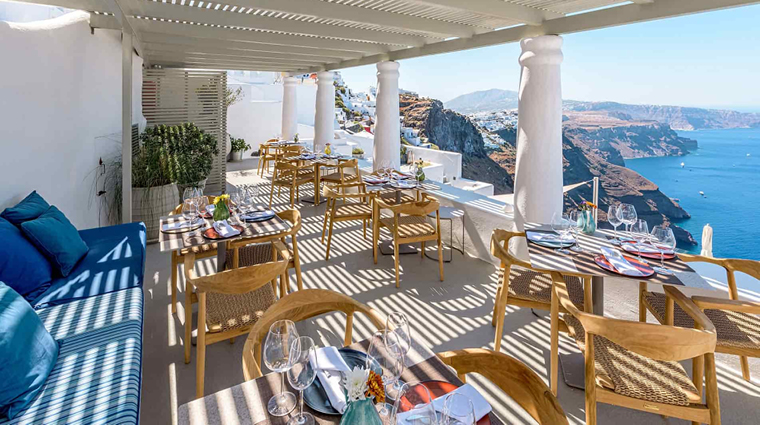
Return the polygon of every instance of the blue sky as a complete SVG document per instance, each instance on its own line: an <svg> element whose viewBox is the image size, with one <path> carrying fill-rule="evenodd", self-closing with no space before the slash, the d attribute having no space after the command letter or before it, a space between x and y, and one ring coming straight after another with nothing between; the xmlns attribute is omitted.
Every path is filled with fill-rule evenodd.
<svg viewBox="0 0 760 425"><path fill-rule="evenodd" d="M760 4L738 8L568 35L564 36L562 74L563 98L578 100L609 100L627 103L641 103L735 109L760 112ZM400 84L402 88L445 101L464 93L492 88L516 90L519 82L519 43L400 61ZM374 65L341 70L343 77L351 88L362 90L376 83L376 69Z"/></svg>

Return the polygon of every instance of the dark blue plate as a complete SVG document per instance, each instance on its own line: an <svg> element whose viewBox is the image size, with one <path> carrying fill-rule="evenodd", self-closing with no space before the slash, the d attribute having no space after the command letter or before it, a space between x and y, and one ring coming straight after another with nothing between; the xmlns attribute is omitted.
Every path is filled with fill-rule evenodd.
<svg viewBox="0 0 760 425"><path fill-rule="evenodd" d="M323 414L340 416L342 414L333 408L321 383L317 376L313 383L303 391L304 403L314 410ZM342 348L338 350L349 368L353 369L356 365L364 369L368 355L363 352L346 348ZM372 370L379 374L382 374L382 370L379 364L373 360L373 365Z"/></svg>
<svg viewBox="0 0 760 425"><path fill-rule="evenodd" d="M255 211L247 213L241 214L240 217L242 219L246 222L257 222L266 221L271 219L275 217L275 212L271 210L265 210L263 211Z"/></svg>

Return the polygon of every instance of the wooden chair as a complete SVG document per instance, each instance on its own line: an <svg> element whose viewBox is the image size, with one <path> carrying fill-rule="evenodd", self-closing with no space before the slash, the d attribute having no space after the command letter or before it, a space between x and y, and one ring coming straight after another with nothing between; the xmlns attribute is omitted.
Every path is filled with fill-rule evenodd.
<svg viewBox="0 0 760 425"><path fill-rule="evenodd" d="M483 376L497 386L516 402L537 422L541 425L552 425L569 424L568 420L559 402L540 377L527 366L518 360L503 353L479 348L465 349L440 353L436 354L443 362L454 369L462 382L466 382L466 373L477 373Z"/></svg>
<svg viewBox="0 0 760 425"><path fill-rule="evenodd" d="M172 269L171 276L171 291L172 313L176 315L177 309L177 296L178 274L178 265L183 262L186 255L191 254L195 255L195 259L201 259L217 256L217 243L213 243L191 248L185 248L178 251L171 251L171 265ZM182 213L182 205L178 205L169 215L178 215ZM209 205L213 203L214 197L212 196L207 196Z"/></svg>
<svg viewBox="0 0 760 425"><path fill-rule="evenodd" d="M296 322L334 311L340 311L346 314L346 324L344 340L344 345L349 346L352 342L352 335L354 314L358 312L366 315L378 330L385 328L385 317L374 309L356 301L350 297L333 291L321 289L308 289L292 293L281 299L266 311L250 331L244 347L242 360L243 372L246 381L263 376L260 368L263 345L263 340L274 322L286 319Z"/></svg>
<svg viewBox="0 0 760 425"><path fill-rule="evenodd" d="M233 342L235 337L249 332L254 325L269 307L275 304L277 298L268 283L286 273L289 256L287 248L278 241L273 241L281 256L282 260L237 269L229 270L203 277L193 277L195 259L192 254L185 257L185 275L188 286L187 294L191 294L189 288L195 287L199 305L198 312L197 362L196 373L196 399L204 396L205 346L225 340ZM185 345L185 364L190 362L191 320L186 320ZM192 307L190 297L186 295L186 311L191 311Z"/></svg>
<svg viewBox="0 0 760 425"><path fill-rule="evenodd" d="M700 423L720 424L720 410L714 353L716 342L715 328L705 314L688 298L675 288L666 285L667 302L670 306L677 304L694 320L696 328L688 328L628 321L598 316L579 310L570 298L567 286L560 274L553 272L552 327L559 321L559 305L569 311L564 316L564 320L585 357L585 396L586 424L596 425L596 403L600 402ZM692 359L695 373L692 380L678 361ZM706 401L703 401L701 389L703 373L706 381ZM552 340L552 355L556 356L558 341ZM586 302L592 301L588 295Z"/></svg>
<svg viewBox="0 0 760 425"><path fill-rule="evenodd" d="M394 257L396 276L396 287L400 288L399 271L399 245L405 243L421 243L421 256L424 257L425 241L437 241L440 281L444 280L443 260L440 227L439 201L423 192L421 201L398 204L390 204L380 198L375 197L373 205L373 251L374 263L377 264L377 255L380 227L385 227L390 231L393 237L394 249ZM427 214L436 211L435 226L427 222ZM381 218L380 209L386 209L392 211L393 217Z"/></svg>
<svg viewBox="0 0 760 425"><path fill-rule="evenodd" d="M320 182L324 182L328 184L343 185L357 181L361 181L361 177L357 159L348 159L350 160L339 161L337 165L329 168L336 168L335 172L320 177ZM352 173L348 173L349 169L353 171Z"/></svg>
<svg viewBox="0 0 760 425"><path fill-rule="evenodd" d="M503 333L504 320L507 305L550 311L551 307L551 294L552 280L549 274L533 270L530 264L512 255L509 250L509 242L526 236L524 232L514 232L501 229L494 229L491 239L491 254L501 261L500 275L500 283L497 290L492 319L492 326L496 327L494 342L494 350L499 352ZM584 293L583 279L590 281L588 276L568 274L564 276L571 297L574 303L583 309ZM560 330L566 331L563 322L560 326Z"/></svg>
<svg viewBox="0 0 760 425"><path fill-rule="evenodd" d="M290 207L293 208L297 198L300 198L300 186L307 184L314 184L314 169L313 165L300 165L284 161L276 161L274 171L272 178L269 205L271 209L275 186L289 189L290 201Z"/></svg>
<svg viewBox="0 0 760 425"><path fill-rule="evenodd" d="M269 171L269 166L271 162L276 162L277 158L278 148L275 146L270 146L270 144L279 141L276 139L271 139L266 142L260 145L260 152L258 166L258 175L263 176L264 168L265 166L268 173Z"/></svg>
<svg viewBox="0 0 760 425"><path fill-rule="evenodd" d="M298 290L303 290L300 262L297 239L297 235L302 226L302 220L300 212L294 209L290 209L276 213L278 217L290 223L292 229L286 234L279 234L268 240L260 237L255 238L257 243L252 244L250 238L237 240L228 242L228 258L232 258L231 268L245 267L257 264L262 264L272 261L276 253L270 240L279 239L287 248L291 257L288 263L288 269L295 269ZM284 296L290 291L289 274L285 273L285 280L281 282L280 297ZM288 235L291 239L291 244L286 243Z"/></svg>
<svg viewBox="0 0 760 425"><path fill-rule="evenodd" d="M337 185L332 188L328 187L323 187L323 195L327 200L327 204L324 216L322 234L322 243L324 243L325 233L327 233L327 244L326 248L325 259L329 260L334 222L361 220L363 228L363 236L366 240L366 233L368 222L371 222L373 216L372 201L374 194L367 193L365 183L359 182L360 183L341 184ZM352 189L356 189L357 193L346 193ZM336 202L338 197L342 198L343 203Z"/></svg>
<svg viewBox="0 0 760 425"><path fill-rule="evenodd" d="M760 302L740 300L735 278L735 272L745 273L760 280L760 262L742 259L720 259L679 253L679 258L687 262L706 262L721 266L726 270L729 299L698 296L691 298L695 303L715 325L717 334L716 352L736 355L740 356L740 360L743 378L750 382L750 373L748 357L760 358ZM665 294L648 291L647 282L640 282L639 307L640 321L646 321L646 310L650 311L660 323L667 323L666 318L672 314L674 324L683 327L693 327L693 321L683 310L676 306L674 311L668 311Z"/></svg>

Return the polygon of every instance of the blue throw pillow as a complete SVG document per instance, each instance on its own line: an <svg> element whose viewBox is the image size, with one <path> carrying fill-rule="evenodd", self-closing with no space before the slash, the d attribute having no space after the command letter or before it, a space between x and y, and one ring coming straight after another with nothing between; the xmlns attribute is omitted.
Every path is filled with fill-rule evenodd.
<svg viewBox="0 0 760 425"><path fill-rule="evenodd" d="M30 301L34 299L30 295L36 295L38 289L48 287L52 279L52 268L48 260L26 239L18 228L0 217L0 268L0 280Z"/></svg>
<svg viewBox="0 0 760 425"><path fill-rule="evenodd" d="M56 270L64 277L68 276L71 271L80 259L85 256L89 249L74 226L68 220L63 213L54 206L50 206L48 210L36 219L22 223L21 227L24 234L40 252L48 258Z"/></svg>
<svg viewBox="0 0 760 425"><path fill-rule="evenodd" d="M0 360L0 411L0 417L5 416L12 419L30 404L42 389L57 360L59 351L58 343L54 340L28 302L8 286L0 282Z"/></svg>
<svg viewBox="0 0 760 425"><path fill-rule="evenodd" d="M50 206L35 190L23 200L13 207L7 208L0 214L0 216L13 224L17 226L26 221L35 219L47 211Z"/></svg>

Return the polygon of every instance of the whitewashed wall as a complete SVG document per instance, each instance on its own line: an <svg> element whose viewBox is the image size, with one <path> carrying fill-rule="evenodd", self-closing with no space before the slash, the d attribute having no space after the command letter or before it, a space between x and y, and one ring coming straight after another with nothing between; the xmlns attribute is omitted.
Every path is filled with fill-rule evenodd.
<svg viewBox="0 0 760 425"><path fill-rule="evenodd" d="M49 203L57 205L79 229L95 227L107 220L99 216L99 199L95 195L95 175L99 158L121 152L121 50L120 33L112 30L97 30L91 35L88 13L74 12L54 19L22 24L0 22L0 55L3 59L0 69L0 209L13 205L33 190L37 190ZM135 55L133 74L135 89L133 95L133 114L136 123L142 121L140 89L142 60Z"/></svg>
<svg viewBox="0 0 760 425"><path fill-rule="evenodd" d="M228 133L237 138L244 138L251 146L253 150L258 149L258 145L281 133L283 85L279 84L228 84L231 89L242 87L243 98L237 103L229 107L227 122ZM315 115L316 85L312 84L298 84L297 89L297 104L299 131L300 139L313 138L313 128ZM250 155L248 151L245 155Z"/></svg>
<svg viewBox="0 0 760 425"><path fill-rule="evenodd" d="M423 159L423 160L443 165L444 169L443 174L450 180L461 178L462 156L460 153L410 146L406 146L408 152L413 152L414 158L416 160Z"/></svg>

